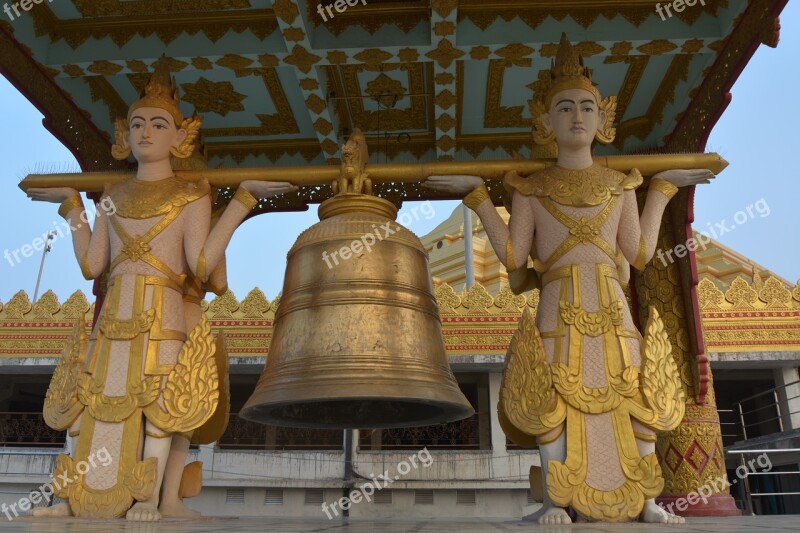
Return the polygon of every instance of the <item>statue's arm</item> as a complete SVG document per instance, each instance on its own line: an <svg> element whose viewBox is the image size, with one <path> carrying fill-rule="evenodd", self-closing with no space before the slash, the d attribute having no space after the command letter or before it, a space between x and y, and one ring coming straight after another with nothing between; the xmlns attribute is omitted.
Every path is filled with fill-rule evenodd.
<svg viewBox="0 0 800 533"><path fill-rule="evenodd" d="M637 199L634 190L626 190L623 194L623 208L618 230L617 240L619 247L625 258L636 269L643 270L645 266L652 258L655 252L662 217L669 200L677 193L678 188L665 180L653 179L650 184L644 208L640 217L638 212Z"/></svg>
<svg viewBox="0 0 800 533"><path fill-rule="evenodd" d="M490 199L486 187L482 185L464 198L464 203L476 212L482 223L492 246L501 263L510 271L526 266L532 245L534 230L534 222L533 211L530 198L515 190L512 199L512 213L507 226Z"/></svg>
<svg viewBox="0 0 800 533"><path fill-rule="evenodd" d="M192 273L204 283L208 281L210 275L224 258L226 249L235 230L245 219L250 212L259 203L256 197L265 198L289 192L296 191L297 187L287 182L264 182L248 180L242 183L212 229L210 229L211 209L210 197L206 196L190 204L184 244L187 263Z"/></svg>
<svg viewBox="0 0 800 533"><path fill-rule="evenodd" d="M67 221L71 229L74 254L80 266L82 274L86 280L97 279L109 266L110 245L108 231L108 213L102 207L96 210L94 230L90 229L89 224L82 221L88 220L81 197L77 193L62 202L59 212ZM99 207L104 206L106 202L100 202Z"/></svg>

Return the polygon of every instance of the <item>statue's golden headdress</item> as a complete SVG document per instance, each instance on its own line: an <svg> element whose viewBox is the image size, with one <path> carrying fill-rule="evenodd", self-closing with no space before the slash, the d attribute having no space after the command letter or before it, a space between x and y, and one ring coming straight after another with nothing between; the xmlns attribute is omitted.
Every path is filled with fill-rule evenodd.
<svg viewBox="0 0 800 533"><path fill-rule="evenodd" d="M195 147L195 141L199 133L203 118L195 114L192 118L185 118L180 110L180 100L178 88L175 80L171 75L166 61L158 61L152 74L138 100L131 105L128 112L127 118L117 120L115 124L115 143L112 147L112 156L119 160L126 160L130 154L130 148L123 144L124 134L129 130L129 122L135 110L146 107L152 107L165 110L172 116L178 129L184 129L188 132L186 138L180 146L171 148L170 152L176 157L183 159L191 157Z"/></svg>
<svg viewBox="0 0 800 533"><path fill-rule="evenodd" d="M591 93L595 98L600 110L606 112L607 118L602 130L596 134L596 139L605 144L613 142L615 130L612 126L616 113L616 97L612 96L602 99L599 91L592 81L590 70L584 65L583 60L571 44L565 33L562 33L559 47L551 68L551 83L543 102L531 101L530 106L532 116L534 120L534 141L538 144L548 144L554 141L555 133L546 133L541 120L543 115L548 112L555 96L560 92L572 89L582 89Z"/></svg>

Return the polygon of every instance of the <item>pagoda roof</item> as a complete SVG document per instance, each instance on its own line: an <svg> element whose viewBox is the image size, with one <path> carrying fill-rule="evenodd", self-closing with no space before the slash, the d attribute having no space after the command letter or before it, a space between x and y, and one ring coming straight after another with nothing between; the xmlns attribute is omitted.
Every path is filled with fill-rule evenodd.
<svg viewBox="0 0 800 533"><path fill-rule="evenodd" d="M125 115L157 61L166 61L181 88L183 113L202 113L210 167L337 164L343 137L356 126L366 133L374 161L471 160L531 155L531 123L528 101L543 94L560 35L565 31L585 60L602 95L618 95L616 143L603 149L607 154L649 151L702 151L710 131L730 100L729 89L760 43L776 46L779 32L777 17L787 1L721 0L691 6L663 21L650 0L374 0L359 2L323 23L314 0L187 0L180 2L101 0L60 0L35 5L15 20L0 22L0 71L45 115L44 125L72 151L84 171L126 167L110 157L114 119ZM422 194L413 186L402 197L410 200Z"/></svg>

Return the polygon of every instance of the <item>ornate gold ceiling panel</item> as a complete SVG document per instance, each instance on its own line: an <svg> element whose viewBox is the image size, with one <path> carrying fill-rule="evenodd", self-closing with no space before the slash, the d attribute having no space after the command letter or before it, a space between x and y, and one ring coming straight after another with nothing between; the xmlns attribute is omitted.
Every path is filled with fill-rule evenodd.
<svg viewBox="0 0 800 533"><path fill-rule="evenodd" d="M334 90L341 88L343 97L337 107L341 117L343 112L349 116L347 123L366 132L373 131L431 130L432 126L429 120L430 108L434 92L431 75L425 76L425 63L410 63L408 64L384 64L379 72L369 65L346 65L328 68L328 72L334 74L328 78L336 80L338 74L341 78L341 85L333 84ZM364 99L376 101L382 109L373 111L365 108ZM402 71L406 78L406 85L385 73ZM371 79L362 85L358 74L369 74ZM394 108L398 102L408 103L406 108Z"/></svg>
<svg viewBox="0 0 800 533"><path fill-rule="evenodd" d="M153 53L140 53L141 37L156 36L176 49L189 45L190 54L168 59L188 103L213 116L216 127L204 130L213 157L229 157L238 164L252 156L277 163L283 155L301 155L307 161L335 163L343 134L358 125L367 131L371 151L389 157L404 153L427 159L480 156L486 149L530 153L530 130L524 105L531 96L541 97L547 89L547 72L537 66L547 64L555 52L555 43L539 41L539 34L570 18L587 28L576 47L597 71L597 81L604 87L618 87L618 147L642 148L633 138L651 139L654 127L663 136L674 119L678 120L669 149L694 149L727 101L729 85L758 42L773 44L782 0L723 0L684 10L659 36L635 30L645 17L657 20L652 0L367 0L319 25L316 1L275 0L271 3L249 0L62 0L73 3L84 18L58 20L65 10L43 3L30 12L33 26L0 24L0 33L13 50L0 59L1 70L44 111L48 125L74 151L86 169L110 167L108 119L124 113L131 91L119 83L124 76L139 90L156 60ZM385 190L392 201L425 197L428 192L404 184ZM480 31L495 22L515 20L508 28L521 28L520 20L539 31L534 39L526 27L515 34ZM216 43L225 34L238 46L191 48L192 36L204 35ZM117 44L94 56L88 48L74 49L88 40L106 38ZM347 27L374 31L373 39L354 45L358 33L342 33ZM374 139L378 129L404 135L402 143ZM695 24L703 13L719 16L724 25ZM486 83L486 99L469 100L476 85ZM672 101L689 112L668 117ZM273 104L264 114L262 82ZM471 107L465 125L463 111L465 90ZM85 89L69 78L83 78ZM304 199L324 197L317 190ZM19 60L32 54L39 62ZM395 28L379 29L396 23L405 34ZM288 208L293 199L275 208ZM375 98L387 109L377 109ZM609 23L621 30L609 32ZM248 39L235 40L244 31ZM613 80L601 72L614 72Z"/></svg>
<svg viewBox="0 0 800 533"><path fill-rule="evenodd" d="M626 21L637 27L649 18L653 18L655 2L648 0L587 1L583 0L509 0L503 1L461 0L458 4L458 21L469 20L483 31L496 22L509 22L517 17L532 29L536 29L548 18L560 21L570 18L586 29L601 17L610 21L619 16L623 17ZM705 6L697 5L690 9L685 9L680 13L674 12L675 17L688 25L692 25L704 12L716 17L719 8L727 8L729 0L710 1Z"/></svg>
<svg viewBox="0 0 800 533"><path fill-rule="evenodd" d="M429 0L367 0L363 3L359 3L352 9L346 9L340 13L333 9L336 0L307 0L307 18L315 29L321 26L337 37L349 28L358 27L372 35L388 24L393 24L406 34L420 24L429 21ZM334 17L330 18L325 10L326 6L331 6ZM324 21L317 9L317 5L322 5L325 16Z"/></svg>
<svg viewBox="0 0 800 533"><path fill-rule="evenodd" d="M250 30L256 37L263 40L278 28L274 13L270 10L264 9L208 11L167 12L158 14L149 13L133 17L127 15L117 16L106 16L77 19L59 19L45 3L28 12L34 22L35 31L38 36L47 35L54 44L62 39L74 50L91 38L99 40L108 37L120 47L126 44L135 36L147 37L154 34L167 45L184 33L191 35L202 33L212 42L216 42L230 30L240 33ZM154 4L154 2L118 2L122 4Z"/></svg>

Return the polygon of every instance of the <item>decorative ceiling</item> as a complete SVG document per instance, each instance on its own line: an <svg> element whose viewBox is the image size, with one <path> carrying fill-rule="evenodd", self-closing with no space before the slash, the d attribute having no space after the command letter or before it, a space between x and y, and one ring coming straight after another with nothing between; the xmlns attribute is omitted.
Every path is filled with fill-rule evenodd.
<svg viewBox="0 0 800 533"><path fill-rule="evenodd" d="M109 155L114 118L125 115L156 61L167 61L181 89L183 113L204 115L204 135L212 167L337 164L343 138L356 126L366 133L373 162L499 159L531 155L531 123L527 102L546 91L547 73L562 31L576 44L603 95L618 95L618 132L616 144L601 149L608 154L655 150L702 151L706 136L729 100L728 90L759 44L777 45L777 17L787 0L709 0L662 20L649 0L338 0L108 0L53 0L36 5L13 20L0 13L0 71L45 114L45 125L75 154L84 171L121 167Z"/></svg>

